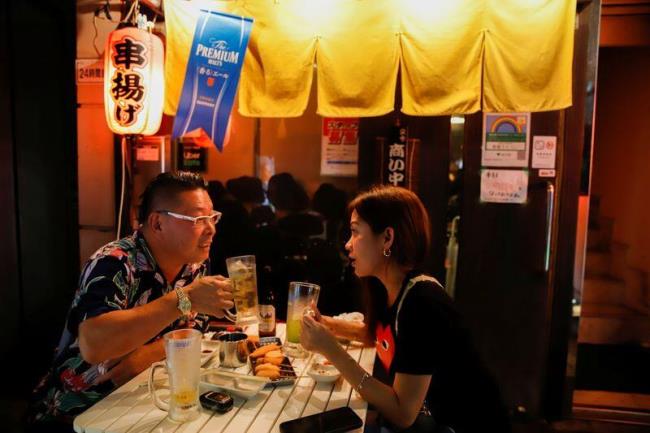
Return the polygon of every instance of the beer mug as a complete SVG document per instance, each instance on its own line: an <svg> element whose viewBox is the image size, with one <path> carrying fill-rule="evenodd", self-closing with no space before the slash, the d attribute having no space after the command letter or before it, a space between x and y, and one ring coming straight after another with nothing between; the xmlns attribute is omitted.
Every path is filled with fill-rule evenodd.
<svg viewBox="0 0 650 433"><path fill-rule="evenodd" d="M156 407L167 412L170 419L177 422L185 422L195 419L200 414L199 407L199 386L201 351L201 341L202 335L200 331L193 329L179 329L167 333L163 336L166 356L167 360L153 363L150 371L148 384L151 397ZM156 393L154 378L155 370L162 367L166 368L169 377L170 395L169 402L162 401Z"/></svg>
<svg viewBox="0 0 650 433"><path fill-rule="evenodd" d="M228 274L232 284L236 315L226 311L226 318L234 322L238 325L247 325L259 323L256 271L255 256L250 255L227 258L226 261Z"/></svg>

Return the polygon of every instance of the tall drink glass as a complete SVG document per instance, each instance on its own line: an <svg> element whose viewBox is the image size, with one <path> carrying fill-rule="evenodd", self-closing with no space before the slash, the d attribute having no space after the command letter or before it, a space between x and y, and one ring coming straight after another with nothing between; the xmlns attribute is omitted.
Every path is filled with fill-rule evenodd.
<svg viewBox="0 0 650 433"><path fill-rule="evenodd" d="M234 301L236 309L236 315L227 313L225 317L239 325L249 325L259 322L258 313L258 305L257 286L255 256L250 255L227 258L226 260L227 270L233 286Z"/></svg>
<svg viewBox="0 0 650 433"><path fill-rule="evenodd" d="M286 334L285 351L289 356L300 357L305 357L308 353L300 344L301 322L304 311L309 307L313 301L317 305L320 289L319 285L303 282L291 282L289 286Z"/></svg>
<svg viewBox="0 0 650 433"><path fill-rule="evenodd" d="M199 389L201 346L201 332L194 329L178 329L167 333L163 336L166 356L166 360L152 364L149 377L149 389L153 402L158 408L167 412L170 419L177 422L185 422L195 419L199 414ZM170 398L168 402L161 400L156 393L154 379L155 369L166 367L169 376Z"/></svg>

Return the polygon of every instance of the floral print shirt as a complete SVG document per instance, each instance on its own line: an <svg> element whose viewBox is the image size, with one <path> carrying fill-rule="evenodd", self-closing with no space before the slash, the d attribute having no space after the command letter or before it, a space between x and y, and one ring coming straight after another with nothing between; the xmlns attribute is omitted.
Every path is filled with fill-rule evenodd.
<svg viewBox="0 0 650 433"><path fill-rule="evenodd" d="M207 262L185 266L171 284L167 282L150 251L142 234L138 230L132 235L107 244L94 253L82 269L78 288L69 311L65 327L55 354L53 365L34 391L34 400L28 417L33 421L43 421L72 422L73 418L116 388L112 381L106 379L106 373L117 361L112 359L92 366L84 361L80 353L78 338L78 328L83 321L111 311L130 309L155 300L177 287L182 287L190 283L198 276L206 274ZM183 318L176 321L149 341L154 341L170 330L175 328L191 326L202 330L207 327L208 317L193 313L188 324Z"/></svg>

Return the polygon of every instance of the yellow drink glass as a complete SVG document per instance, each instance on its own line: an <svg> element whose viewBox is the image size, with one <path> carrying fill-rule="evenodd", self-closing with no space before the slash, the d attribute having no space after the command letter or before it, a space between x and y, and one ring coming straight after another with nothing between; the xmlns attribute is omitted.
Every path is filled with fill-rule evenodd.
<svg viewBox="0 0 650 433"><path fill-rule="evenodd" d="M317 304L320 290L320 286L305 282L291 282L289 286L287 316L286 339L284 348L287 355L295 357L305 357L308 353L300 344L301 323L304 310L310 307L311 303Z"/></svg>
<svg viewBox="0 0 650 433"><path fill-rule="evenodd" d="M240 325L249 325L259 322L258 313L258 303L255 256L251 255L243 256L233 257L226 259L227 270L233 286L233 293L236 312L236 316L230 315L226 317Z"/></svg>

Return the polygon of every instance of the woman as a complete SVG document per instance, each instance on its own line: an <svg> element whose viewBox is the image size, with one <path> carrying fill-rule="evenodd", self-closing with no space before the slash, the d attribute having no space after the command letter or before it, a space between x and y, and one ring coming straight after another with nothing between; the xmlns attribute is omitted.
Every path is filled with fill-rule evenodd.
<svg viewBox="0 0 650 433"><path fill-rule="evenodd" d="M430 240L428 215L422 203L414 193L403 188L380 186L360 195L349 204L351 237L345 245L356 274L372 286L371 297L376 300L370 303L366 323L362 325L350 325L319 314L303 317L301 343L306 349L321 353L337 367L345 378L379 413L381 426L393 431L442 432L509 431L509 423L496 386L481 364L451 300L436 280L416 270L426 257ZM334 334L376 344L378 361L373 377L355 362L337 342Z"/></svg>

